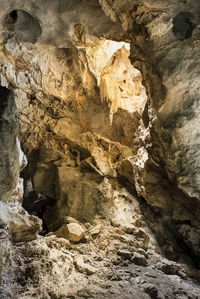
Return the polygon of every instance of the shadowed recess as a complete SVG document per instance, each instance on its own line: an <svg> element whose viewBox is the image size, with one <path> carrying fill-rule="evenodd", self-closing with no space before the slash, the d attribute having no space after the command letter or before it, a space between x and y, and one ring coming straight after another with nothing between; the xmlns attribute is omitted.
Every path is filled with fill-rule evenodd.
<svg viewBox="0 0 200 299"><path fill-rule="evenodd" d="M5 18L3 24L6 29L16 34L17 39L22 41L27 42L35 43L41 35L42 31L40 24L37 18L35 18L30 14L27 12L23 10L17 9L19 10L14 10L9 13Z"/></svg>
<svg viewBox="0 0 200 299"><path fill-rule="evenodd" d="M192 21L193 15L187 12L184 12L179 14L174 18L173 23L173 29L172 29L175 36L178 40L183 40L188 38L192 36L193 31L195 27L195 25Z"/></svg>

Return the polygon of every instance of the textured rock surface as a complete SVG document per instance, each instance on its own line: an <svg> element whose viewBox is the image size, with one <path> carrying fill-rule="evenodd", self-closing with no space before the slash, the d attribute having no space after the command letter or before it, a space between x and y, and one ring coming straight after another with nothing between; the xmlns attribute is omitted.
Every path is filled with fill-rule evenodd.
<svg viewBox="0 0 200 299"><path fill-rule="evenodd" d="M199 103L199 72L200 22L198 1L147 0L139 1L111 0L87 1L21 1L1 1L0 22L0 64L1 84L10 89L0 88L0 166L0 242L1 298L40 298L199 298L199 242L200 221L199 180ZM65 237L69 238L67 228L71 225L80 225L87 233L78 240L79 244L71 244ZM17 139L17 133L28 162L19 179L19 172L26 164ZM43 235L50 231L50 236L37 236L41 229L41 221L37 216L43 219ZM23 206L31 216L21 207L24 184ZM23 241L13 245L12 241ZM19 132L17 121L17 112L19 120ZM164 259L163 255L172 261Z"/></svg>
<svg viewBox="0 0 200 299"><path fill-rule="evenodd" d="M19 163L19 154L18 150L16 137L18 128L17 119L17 110L14 99L14 94L6 88L1 87L0 92L0 151L0 183L0 196L1 200L6 200L11 194L15 188L17 184L19 173L20 168Z"/></svg>
<svg viewBox="0 0 200 299"><path fill-rule="evenodd" d="M2 226L9 225L9 230L10 238L16 240L21 239L17 234L25 233L24 231L31 229L34 226L33 230L37 231L41 225L39 220L33 217L31 218L25 210L21 207L21 203L23 194L23 183L21 178L19 178L19 171L26 165L26 160L21 150L19 142L17 138L18 127L17 116L17 110L13 93L8 89L4 87L0 87L0 94L1 116L0 121L1 145L0 143L1 160L0 199L0 225ZM27 233L27 239L32 239L32 235L30 231Z"/></svg>
<svg viewBox="0 0 200 299"><path fill-rule="evenodd" d="M72 297L79 298L87 297L92 298L114 298L118 297L127 298L150 298L154 297L169 298L199 298L199 293L200 289L196 282L189 277L195 274L195 279L199 280L199 272L195 273L194 269L167 260L152 251L146 251L142 238L135 240L136 235L125 234L121 229L108 226L104 223L104 228L97 238L86 243L82 243L77 245L71 245L71 250L65 239L54 237L56 236L40 237L34 241L28 243L22 242L17 246L9 249L13 252L12 259L17 261L17 264L12 265L13 273L10 277L8 269L4 276L7 281L2 293L1 298L7 298L15 296L18 298L63 298L68 298ZM148 255L148 265L142 266L135 260L138 250L140 253L140 260ZM12 285L13 281L17 281L18 283L13 291Z"/></svg>
<svg viewBox="0 0 200 299"><path fill-rule="evenodd" d="M121 20L123 29L131 34L133 41L131 45L131 60L134 66L141 70L148 97L148 109L143 110L143 126L139 129L140 139L140 146L136 158L133 162L133 167L135 174L135 183L138 194L144 197L151 205L163 209L167 214L178 222L187 222L199 228L199 199L198 182L199 178L198 131L198 106L197 101L199 90L197 68L199 57L199 4L195 1L146 1L138 3L132 2L132 10L130 9L131 3L127 4L126 1L116 1L112 4L108 1L100 1L106 14L113 18L117 17Z"/></svg>
<svg viewBox="0 0 200 299"><path fill-rule="evenodd" d="M68 239L69 241L78 242L84 237L85 233L85 231L81 225L77 223L69 223L69 224L61 226L58 230L53 233L58 237L60 237Z"/></svg>

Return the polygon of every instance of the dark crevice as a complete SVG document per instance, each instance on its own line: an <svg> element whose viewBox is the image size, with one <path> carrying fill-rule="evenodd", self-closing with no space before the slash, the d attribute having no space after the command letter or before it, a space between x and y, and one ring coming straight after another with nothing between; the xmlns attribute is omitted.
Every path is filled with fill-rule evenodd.
<svg viewBox="0 0 200 299"><path fill-rule="evenodd" d="M192 14L191 14L187 12L183 12L179 14L173 19L173 27L172 29L175 36L178 40L184 40L192 36L193 31L195 27L195 25L192 21L193 17Z"/></svg>
<svg viewBox="0 0 200 299"><path fill-rule="evenodd" d="M12 13L11 11L9 15L10 17L13 21L13 23L17 21L18 15L17 10L13 10Z"/></svg>
<svg viewBox="0 0 200 299"><path fill-rule="evenodd" d="M17 39L21 41L34 43L38 40L42 33L42 30L40 25L40 21L24 10L18 9L17 10L13 10L8 14L5 17L3 21L3 26L9 31L15 33Z"/></svg>
<svg viewBox="0 0 200 299"><path fill-rule="evenodd" d="M178 229L178 225L185 224L190 224L190 221L177 221L175 220L163 210L161 208L155 207L150 206L143 197L139 197L138 200L143 216L144 214L145 221L151 229L155 236L162 253L165 258L178 262L182 259L185 259L187 265L189 261L189 263L194 267L199 270L200 268L200 262L199 258L195 255L193 251L185 242L183 236L179 233ZM169 272L165 274L170 274Z"/></svg>
<svg viewBox="0 0 200 299"><path fill-rule="evenodd" d="M33 215L39 217L43 222L43 230L41 234L44 235L48 232L48 228L45 221L44 217L43 217L46 210L47 209L55 204L55 200L43 194L37 193L34 189L34 187L32 179L36 169L36 165L38 156L38 151L32 151L29 156L30 162L21 172L20 175L23 178L24 182L24 192L23 196L22 207L31 215Z"/></svg>

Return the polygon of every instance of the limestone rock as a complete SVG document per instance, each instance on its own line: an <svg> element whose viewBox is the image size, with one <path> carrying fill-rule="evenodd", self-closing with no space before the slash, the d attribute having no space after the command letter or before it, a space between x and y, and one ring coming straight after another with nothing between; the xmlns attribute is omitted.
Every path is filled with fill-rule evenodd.
<svg viewBox="0 0 200 299"><path fill-rule="evenodd" d="M100 224L94 227L89 228L89 230L88 231L91 236L93 236L98 235L101 231L102 229L102 225Z"/></svg>
<svg viewBox="0 0 200 299"><path fill-rule="evenodd" d="M10 221L8 235L9 233L9 238L15 242L24 241L28 241L32 240L36 238L38 232L41 232L41 224L36 217L34 219L34 216L30 216L33 218L31 219L30 217L29 224L25 223L26 224L18 224L14 222L11 222ZM31 221L32 220L32 223Z"/></svg>
<svg viewBox="0 0 200 299"><path fill-rule="evenodd" d="M150 239L149 234L144 230L140 228L141 229L139 229L136 231L135 232L136 237L138 238L142 238L144 243L147 244L149 243Z"/></svg>
<svg viewBox="0 0 200 299"><path fill-rule="evenodd" d="M49 235L51 236L47 236L46 235L45 240L47 244L50 248L55 248L59 249L61 246L66 249L71 249L72 247L69 241L70 240L68 240L64 238L58 237L58 238L54 235Z"/></svg>
<svg viewBox="0 0 200 299"><path fill-rule="evenodd" d="M120 250L118 251L118 255L122 257L123 259L131 261L132 260L132 256L133 254L129 251L125 249L124 250Z"/></svg>
<svg viewBox="0 0 200 299"><path fill-rule="evenodd" d="M90 265L85 263L82 257L77 257L75 261L75 265L78 271L82 273L85 273L90 275L95 273L96 271L96 269Z"/></svg>
<svg viewBox="0 0 200 299"><path fill-rule="evenodd" d="M111 37L117 32L122 34L122 30L120 26L109 19L100 8L97 0L94 4L87 1L77 1L73 3L70 1L69 5L62 1L57 1L52 5L51 1L48 1L36 7L31 9L32 3L29 5L21 3L21 7L17 0L14 4L15 10L9 9L9 2L3 2L2 4L7 13L0 15L2 20L1 25L1 29L8 30L14 33L20 41L34 43L53 44L61 48L70 48L73 42L80 46L89 43L93 42L99 37L103 35L107 37ZM92 25L95 19L91 17L88 21L88 16L92 16L101 20L101 25L94 29ZM53 30L49 32L48 28L51 23ZM46 20L43 25L42 20ZM52 19L54 19L53 25L52 23ZM66 32L65 38L64 36L64 32ZM79 14L76 13L78 9ZM61 36L58 35L62 32ZM48 9L48 15L46 13Z"/></svg>
<svg viewBox="0 0 200 299"><path fill-rule="evenodd" d="M85 234L85 230L80 225L76 223L71 223L67 225L68 232L68 236L69 240L76 242L80 241L84 235Z"/></svg>
<svg viewBox="0 0 200 299"><path fill-rule="evenodd" d="M77 223L70 223L66 225L64 225L58 229L58 230L53 233L54 234L58 237L66 238L67 239L74 242L78 242L82 239L85 234L85 231L82 226Z"/></svg>
<svg viewBox="0 0 200 299"><path fill-rule="evenodd" d="M25 241L32 240L36 238L38 233L41 232L42 221L37 217L33 216L31 216L21 207L19 203L13 203L7 204L0 202L0 225L8 226L8 234L10 239L16 242L19 241Z"/></svg>
<svg viewBox="0 0 200 299"><path fill-rule="evenodd" d="M133 258L132 256L131 261L137 265L146 266L147 266L147 261L145 257L141 254L137 253L134 253Z"/></svg>
<svg viewBox="0 0 200 299"><path fill-rule="evenodd" d="M1 164L0 171L0 200L4 200L7 201L10 197L13 190L16 187L18 180L20 166L17 139L18 124L17 119L17 110L14 98L14 95L12 91L4 87L0 87L0 119L1 123L0 138L0 166Z"/></svg>

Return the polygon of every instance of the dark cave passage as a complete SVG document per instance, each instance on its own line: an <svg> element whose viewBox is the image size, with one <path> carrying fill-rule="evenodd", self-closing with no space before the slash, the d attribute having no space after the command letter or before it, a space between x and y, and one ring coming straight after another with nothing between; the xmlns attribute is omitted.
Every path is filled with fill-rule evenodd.
<svg viewBox="0 0 200 299"><path fill-rule="evenodd" d="M20 172L20 177L23 178L23 183L24 191L23 196L22 207L31 215L33 215L38 217L42 220L43 224L43 230L40 234L45 235L49 231L44 219L43 215L44 215L46 209L51 208L55 203L55 199L49 197L45 195L38 193L34 190L33 177L34 173L36 169L37 162L39 155L39 151L37 150L33 150L28 156L28 163L26 167Z"/></svg>

